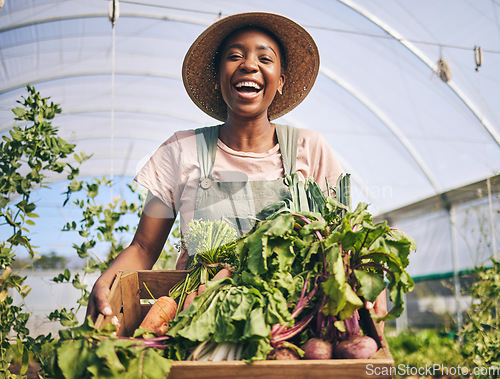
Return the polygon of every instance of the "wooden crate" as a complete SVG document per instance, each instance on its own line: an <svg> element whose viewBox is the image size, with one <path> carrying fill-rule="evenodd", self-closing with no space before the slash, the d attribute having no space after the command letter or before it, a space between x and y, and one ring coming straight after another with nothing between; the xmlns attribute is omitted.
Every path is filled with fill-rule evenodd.
<svg viewBox="0 0 500 379"><path fill-rule="evenodd" d="M212 362L174 361L168 379L229 379L240 378L244 379L265 378L281 379L304 378L327 378L340 377L349 379L368 377L391 378L390 371L395 365L384 337L378 325L374 323L368 310L360 310L361 325L365 332L377 341L379 349L373 357L365 360L351 359L311 360L287 361L259 361L249 364L241 361L231 362ZM117 316L121 326L118 335L131 337L152 305L145 304L144 299L152 299L144 283L155 298L168 294L169 289L184 278L189 271L164 270L166 271L125 271L119 273L111 288L110 299L113 315ZM111 321L111 317L105 317L101 315L96 322L96 327L100 328Z"/></svg>

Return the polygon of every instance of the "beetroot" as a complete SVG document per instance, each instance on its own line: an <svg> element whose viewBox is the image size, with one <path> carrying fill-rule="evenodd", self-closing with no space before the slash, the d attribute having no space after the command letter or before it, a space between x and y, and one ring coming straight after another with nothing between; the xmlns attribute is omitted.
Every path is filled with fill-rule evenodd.
<svg viewBox="0 0 500 379"><path fill-rule="evenodd" d="M297 351L291 348L283 347L279 348L273 350L269 355L268 359L283 360L298 360L300 359L299 355Z"/></svg>
<svg viewBox="0 0 500 379"><path fill-rule="evenodd" d="M333 347L333 357L341 359L368 359L378 350L378 346L375 340L368 336L361 336L357 335L359 336L354 336L342 341Z"/></svg>
<svg viewBox="0 0 500 379"><path fill-rule="evenodd" d="M303 357L305 359L332 359L332 344L327 341L317 338L310 338L302 347L305 353Z"/></svg>

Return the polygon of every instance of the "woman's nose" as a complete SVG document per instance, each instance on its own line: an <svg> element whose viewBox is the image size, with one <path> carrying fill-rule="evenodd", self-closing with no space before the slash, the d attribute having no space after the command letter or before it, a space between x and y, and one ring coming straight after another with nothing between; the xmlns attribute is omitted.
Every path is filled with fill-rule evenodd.
<svg viewBox="0 0 500 379"><path fill-rule="evenodd" d="M240 69L241 69L248 72L254 72L258 70L258 63L256 58L249 56L243 61L240 67Z"/></svg>

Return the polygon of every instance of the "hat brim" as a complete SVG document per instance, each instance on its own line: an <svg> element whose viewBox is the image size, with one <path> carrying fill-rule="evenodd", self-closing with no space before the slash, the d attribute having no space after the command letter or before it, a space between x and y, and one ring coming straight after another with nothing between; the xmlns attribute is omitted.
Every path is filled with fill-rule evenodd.
<svg viewBox="0 0 500 379"><path fill-rule="evenodd" d="M227 116L227 106L222 97L220 91L216 89L216 80L213 65L214 57L221 43L231 32L246 26L253 26L265 29L272 33L281 43L283 47L287 64L283 94L275 97L268 110L268 116L271 121L289 112L303 101L314 85L319 69L319 52L314 40L304 28L290 19L278 14L262 12L249 12L231 15L217 21L207 28L194 42L189 49L184 59L182 71L183 82L187 92L194 103L203 111L210 116L221 121L225 121Z"/></svg>

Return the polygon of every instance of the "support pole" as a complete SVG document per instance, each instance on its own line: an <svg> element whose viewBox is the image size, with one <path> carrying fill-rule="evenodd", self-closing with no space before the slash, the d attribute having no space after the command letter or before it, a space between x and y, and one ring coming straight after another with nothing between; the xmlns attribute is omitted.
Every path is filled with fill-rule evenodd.
<svg viewBox="0 0 500 379"><path fill-rule="evenodd" d="M496 247L495 225L494 218L494 213L492 199L491 187L491 183L490 178L487 178L486 182L487 186L488 194L489 207L490 223L491 240L492 246L492 254L491 254L496 260L500 259L500 255Z"/></svg>
<svg viewBox="0 0 500 379"><path fill-rule="evenodd" d="M110 153L111 157L110 162L110 177L111 183L110 194L111 202L113 198L114 162L115 119L115 77L116 43L116 35L115 24L119 16L119 0L110 0L109 7L109 18L112 25L112 43L111 60L112 58L111 67L111 99L110 130Z"/></svg>
<svg viewBox="0 0 500 379"><path fill-rule="evenodd" d="M460 280L458 270L458 245L457 238L456 215L456 211L455 207L452 203L448 209L449 216L450 222L450 230L452 249L453 276L454 284L454 288L456 304L456 315L458 332L462 330L463 319L460 302L461 290Z"/></svg>

